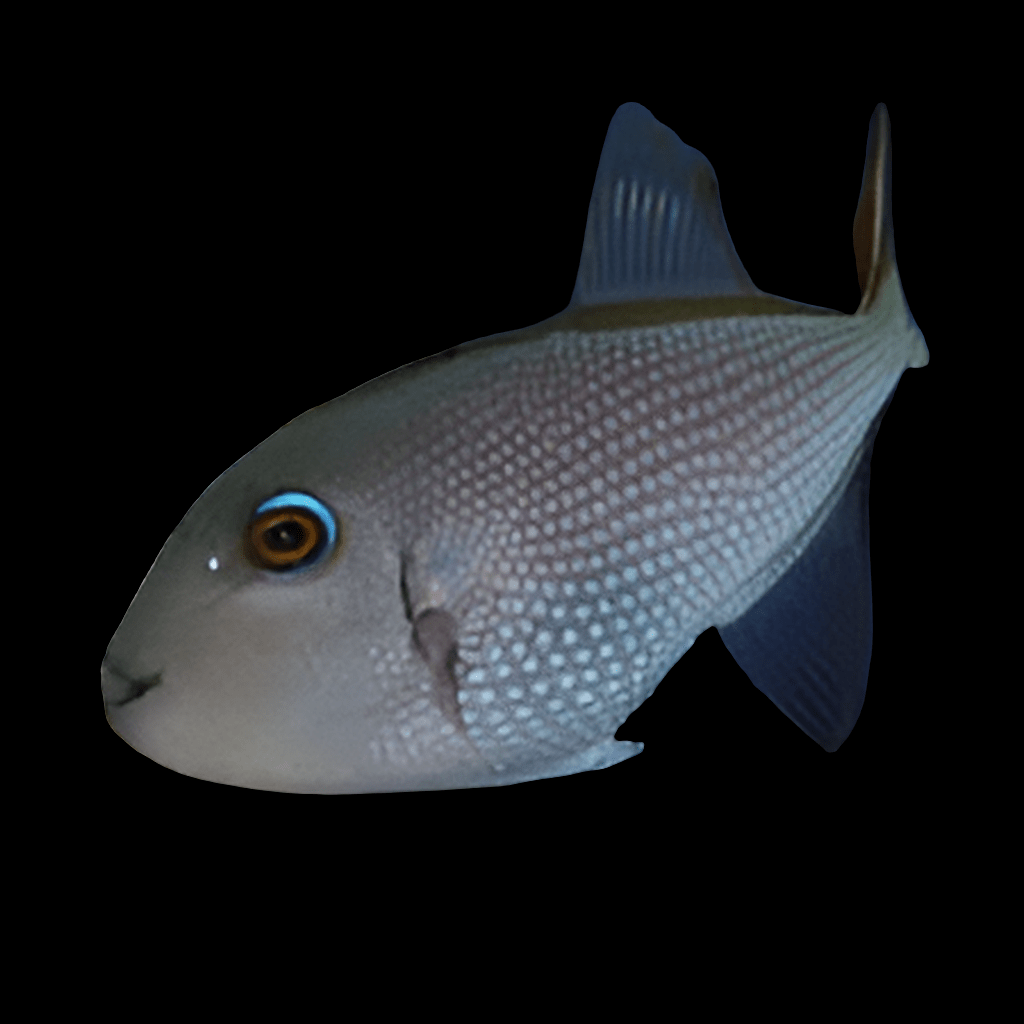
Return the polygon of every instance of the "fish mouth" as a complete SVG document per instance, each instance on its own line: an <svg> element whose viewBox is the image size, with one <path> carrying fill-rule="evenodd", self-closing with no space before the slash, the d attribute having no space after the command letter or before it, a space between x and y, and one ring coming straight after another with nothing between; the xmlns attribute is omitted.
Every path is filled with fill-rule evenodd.
<svg viewBox="0 0 1024 1024"><path fill-rule="evenodd" d="M105 706L119 708L139 698L162 682L162 671L145 676L133 676L112 663L108 654L104 658L101 668L101 687Z"/></svg>

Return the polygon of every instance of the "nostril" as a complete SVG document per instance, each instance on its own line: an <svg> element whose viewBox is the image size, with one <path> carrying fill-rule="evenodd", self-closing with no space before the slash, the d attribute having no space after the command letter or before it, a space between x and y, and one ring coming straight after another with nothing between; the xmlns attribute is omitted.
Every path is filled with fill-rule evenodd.
<svg viewBox="0 0 1024 1024"><path fill-rule="evenodd" d="M133 677L115 667L105 658L101 668L101 686L105 705L119 707L139 698L162 681L161 673L157 672L144 677Z"/></svg>

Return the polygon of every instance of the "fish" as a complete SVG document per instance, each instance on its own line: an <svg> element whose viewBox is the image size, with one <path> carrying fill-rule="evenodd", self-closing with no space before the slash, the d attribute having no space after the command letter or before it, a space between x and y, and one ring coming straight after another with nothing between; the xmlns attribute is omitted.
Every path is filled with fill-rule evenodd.
<svg viewBox="0 0 1024 1024"><path fill-rule="evenodd" d="M107 648L100 671L106 721L136 752L177 773L226 785L281 792L339 794L495 787L610 767L642 753L643 743L615 739L616 731L704 631L714 627L751 682L825 751L836 751L853 730L863 704L873 641L867 503L873 438L904 369L928 364L928 348L902 294L893 242L890 123L884 103L873 112L853 236L861 303L853 315L773 296L754 287L729 238L712 164L638 103L625 103L612 118L598 164L572 300L563 312L530 327L463 343L379 377L292 420L212 482L168 538Z"/></svg>

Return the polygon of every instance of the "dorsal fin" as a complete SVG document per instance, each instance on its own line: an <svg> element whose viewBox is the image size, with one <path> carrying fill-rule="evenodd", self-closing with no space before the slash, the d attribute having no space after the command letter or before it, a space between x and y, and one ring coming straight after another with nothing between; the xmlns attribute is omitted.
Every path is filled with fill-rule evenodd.
<svg viewBox="0 0 1024 1024"><path fill-rule="evenodd" d="M641 300L760 294L743 267L726 228L715 171L705 156L686 144L639 103L625 103L617 109L607 132L589 208L584 244L571 307Z"/></svg>

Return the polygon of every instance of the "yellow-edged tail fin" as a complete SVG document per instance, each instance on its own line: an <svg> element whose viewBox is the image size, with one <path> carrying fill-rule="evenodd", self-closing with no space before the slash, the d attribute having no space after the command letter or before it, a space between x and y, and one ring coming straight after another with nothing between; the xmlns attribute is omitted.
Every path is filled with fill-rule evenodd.
<svg viewBox="0 0 1024 1024"><path fill-rule="evenodd" d="M865 315L898 302L906 314L908 330L915 336L911 345L912 352L908 365L918 367L925 366L930 358L923 337L908 308L899 278L895 255L892 209L892 157L890 121L885 103L879 103L874 110L870 123L861 191L853 225L853 236L857 274L861 292L861 301L856 312Z"/></svg>

